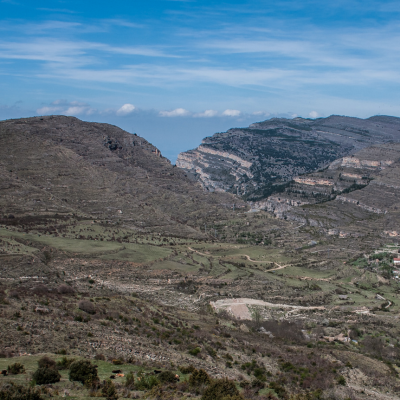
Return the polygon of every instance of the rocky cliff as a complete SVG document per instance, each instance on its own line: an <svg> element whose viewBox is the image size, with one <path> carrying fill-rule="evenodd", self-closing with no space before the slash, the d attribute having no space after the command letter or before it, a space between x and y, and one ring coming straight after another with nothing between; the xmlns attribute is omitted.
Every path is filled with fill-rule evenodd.
<svg viewBox="0 0 400 400"><path fill-rule="evenodd" d="M205 189L212 191L224 191L238 194L248 200L257 201L284 190L287 183L296 177L325 167L335 160L377 143L395 142L400 141L400 118L382 116L363 119L335 116L314 120L298 118L294 119L274 119L252 124L247 128L237 128L205 138L198 148L182 153L178 157L176 165L188 172L192 173ZM357 164L357 159L343 158L341 162ZM365 168L375 168L374 160L370 166L366 160ZM382 165L391 160L379 160ZM330 182L326 180L325 185L331 186Z"/></svg>
<svg viewBox="0 0 400 400"><path fill-rule="evenodd" d="M350 235L364 236L371 233L387 236L397 236L400 219L399 201L400 197L400 143L395 143L371 146L360 151L350 157L344 157L336 160L323 170L295 178L288 184L283 192L271 196L264 200L252 203L252 208L267 210L279 218L298 221L306 225L322 227L330 235L339 235L344 238Z"/></svg>

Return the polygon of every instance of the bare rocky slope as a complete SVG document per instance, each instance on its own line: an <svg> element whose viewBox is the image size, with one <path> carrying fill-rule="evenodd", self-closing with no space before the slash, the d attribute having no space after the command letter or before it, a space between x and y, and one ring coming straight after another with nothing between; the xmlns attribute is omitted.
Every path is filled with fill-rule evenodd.
<svg viewBox="0 0 400 400"><path fill-rule="evenodd" d="M196 229L201 220L224 213L223 204L236 202L229 194L207 194L180 169L175 167L152 145L143 138L124 131L112 125L84 122L74 117L50 116L4 121L0 122L0 184L2 217L41 217L55 214L105 220L120 221L134 229L194 236L201 234Z"/></svg>
<svg viewBox="0 0 400 400"><path fill-rule="evenodd" d="M236 128L205 138L198 148L179 154L176 165L185 171L192 173L202 186L210 191L228 192L237 194L248 200L257 201L284 190L287 184L296 176L318 170L325 167L338 158L352 154L366 147L376 144L400 141L400 119L395 117L377 116L366 119L362 119L339 116L331 116L314 120L300 118L290 119L274 119L252 124L247 128Z"/></svg>

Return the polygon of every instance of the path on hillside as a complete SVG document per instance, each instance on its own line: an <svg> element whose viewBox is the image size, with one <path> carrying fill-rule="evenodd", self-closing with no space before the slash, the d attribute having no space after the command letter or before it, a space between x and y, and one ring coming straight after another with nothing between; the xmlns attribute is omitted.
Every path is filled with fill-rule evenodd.
<svg viewBox="0 0 400 400"><path fill-rule="evenodd" d="M270 260L255 260L251 259L249 255L245 254L241 254L238 256L245 256L248 261L256 263L273 263L279 266L276 268L270 269L267 271L273 271L282 269L288 266L289 265L281 265L274 261ZM190 247L188 247L188 249L196 253L204 256L208 256L217 258L221 258L223 257L227 258L227 256L218 256L210 254L203 253L196 250Z"/></svg>
<svg viewBox="0 0 400 400"><path fill-rule="evenodd" d="M250 256L245 254L237 255L239 256L245 256L248 261L256 263L273 263L278 266L278 267L270 269L267 270L267 272L275 271L284 269L285 268L291 266L291 264L281 265L279 264L275 261L269 260L253 260ZM287 277L293 279L308 280L319 281L330 282L333 278L334 277L328 278L314 278L307 276L289 276ZM217 256L210 254L203 253L194 249L190 247L188 247L188 249L198 254L209 257L222 258L222 257L227 258L227 256Z"/></svg>

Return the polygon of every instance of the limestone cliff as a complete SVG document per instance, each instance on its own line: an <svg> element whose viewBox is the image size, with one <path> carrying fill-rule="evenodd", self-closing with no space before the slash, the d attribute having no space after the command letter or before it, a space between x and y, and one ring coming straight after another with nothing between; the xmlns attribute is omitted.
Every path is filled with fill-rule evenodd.
<svg viewBox="0 0 400 400"><path fill-rule="evenodd" d="M338 159L330 168L343 167L373 170L385 168L393 161L389 159L375 160L361 160L348 156L366 147L378 143L385 143L391 141L400 141L400 119L392 117L372 117L368 119L361 119L337 116L314 120L298 118L292 119L274 119L252 124L247 128L235 128L223 133L217 133L211 137L205 138L198 148L182 153L178 157L176 165L188 172L192 173L204 188L210 191L224 191L237 194L250 201L259 201L284 190L288 183L293 179L298 183L313 186L325 185L330 187L334 185L330 178L317 181L313 178L300 176L328 166ZM348 179L362 180L362 176L355 178L349 175Z"/></svg>

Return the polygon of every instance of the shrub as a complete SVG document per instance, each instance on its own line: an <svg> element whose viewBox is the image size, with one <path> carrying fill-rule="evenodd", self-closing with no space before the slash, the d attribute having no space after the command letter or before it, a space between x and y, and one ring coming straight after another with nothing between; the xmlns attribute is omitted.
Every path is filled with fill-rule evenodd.
<svg viewBox="0 0 400 400"><path fill-rule="evenodd" d="M11 298L19 299L19 295L18 291L14 290L13 290L9 292L8 297Z"/></svg>
<svg viewBox="0 0 400 400"><path fill-rule="evenodd" d="M87 360L81 360L73 362L70 366L69 377L70 381L78 381L84 384L87 382L92 382L98 379L97 366L93 365Z"/></svg>
<svg viewBox="0 0 400 400"><path fill-rule="evenodd" d="M71 365L75 360L74 358L68 359L68 358L64 356L56 364L58 369L61 370L69 369Z"/></svg>
<svg viewBox="0 0 400 400"><path fill-rule="evenodd" d="M39 285L33 288L33 293L37 295L42 296L47 295L49 293L49 289L44 285Z"/></svg>
<svg viewBox="0 0 400 400"><path fill-rule="evenodd" d="M264 388L265 387L265 383L262 381L256 378L257 379L255 379L251 382L251 386L252 388L257 390L258 391Z"/></svg>
<svg viewBox="0 0 400 400"><path fill-rule="evenodd" d="M138 377L135 384L135 388L138 390L149 390L151 389L159 383L158 379L155 376L151 375L147 375L142 372L138 372Z"/></svg>
<svg viewBox="0 0 400 400"><path fill-rule="evenodd" d="M211 379L204 369L199 369L201 370L194 369L189 379L189 385L193 387L197 387L203 385L208 385L211 381Z"/></svg>
<svg viewBox="0 0 400 400"><path fill-rule="evenodd" d="M124 361L120 358L118 359L114 359L112 360L112 364L117 365L123 365L124 363Z"/></svg>
<svg viewBox="0 0 400 400"><path fill-rule="evenodd" d="M130 372L126 375L125 386L125 387L129 389L133 389L134 388L135 380L133 375L132 372Z"/></svg>
<svg viewBox="0 0 400 400"><path fill-rule="evenodd" d="M340 375L337 379L337 383L340 385L341 385L345 386L346 384L346 378L345 380L344 376Z"/></svg>
<svg viewBox="0 0 400 400"><path fill-rule="evenodd" d="M56 354L63 355L67 355L67 353L66 349L61 349L57 351Z"/></svg>
<svg viewBox="0 0 400 400"><path fill-rule="evenodd" d="M58 293L67 295L72 294L74 294L74 290L71 286L64 284L63 284L59 286L57 290L58 290Z"/></svg>
<svg viewBox="0 0 400 400"><path fill-rule="evenodd" d="M95 314L95 308L93 304L89 301L85 300L81 300L78 305L79 309L89 314Z"/></svg>
<svg viewBox="0 0 400 400"><path fill-rule="evenodd" d="M38 362L38 367L41 368L51 368L56 369L56 362L50 358L46 356L43 356Z"/></svg>
<svg viewBox="0 0 400 400"><path fill-rule="evenodd" d="M286 389L278 383L276 382L270 382L269 387L270 388L274 390L276 394L280 397L284 397L286 394Z"/></svg>
<svg viewBox="0 0 400 400"><path fill-rule="evenodd" d="M0 387L0 400L40 400L44 399L40 396L40 391L32 387L26 387L11 382L4 384Z"/></svg>
<svg viewBox="0 0 400 400"><path fill-rule="evenodd" d="M107 400L117 400L118 398L117 392L114 383L109 379L105 381L101 391L101 392L104 398L105 396Z"/></svg>
<svg viewBox="0 0 400 400"><path fill-rule="evenodd" d="M39 369L35 371L32 377L33 379L38 385L49 384L55 383L60 381L61 376L55 368L41 367Z"/></svg>
<svg viewBox="0 0 400 400"><path fill-rule="evenodd" d="M96 354L95 358L94 356L95 360L100 360L105 361L106 358L105 357L103 354Z"/></svg>
<svg viewBox="0 0 400 400"><path fill-rule="evenodd" d="M179 371L183 374L187 374L191 373L196 370L195 369L193 365L189 365L191 366L182 366L178 367Z"/></svg>
<svg viewBox="0 0 400 400"><path fill-rule="evenodd" d="M8 373L11 374L15 375L24 373L25 371L25 369L23 365L19 363L15 363L13 364L8 366L7 369Z"/></svg>
<svg viewBox="0 0 400 400"><path fill-rule="evenodd" d="M174 373L170 371L164 371L157 375L158 380L163 383L175 383L178 379Z"/></svg>
<svg viewBox="0 0 400 400"><path fill-rule="evenodd" d="M190 355L197 356L201 351L202 350L198 347L195 348L188 351L188 352Z"/></svg>
<svg viewBox="0 0 400 400"><path fill-rule="evenodd" d="M224 379L217 379L211 382L205 391L200 400L221 400L225 398L231 399L232 397L244 400L239 394L239 392L236 387L234 382L226 378Z"/></svg>

